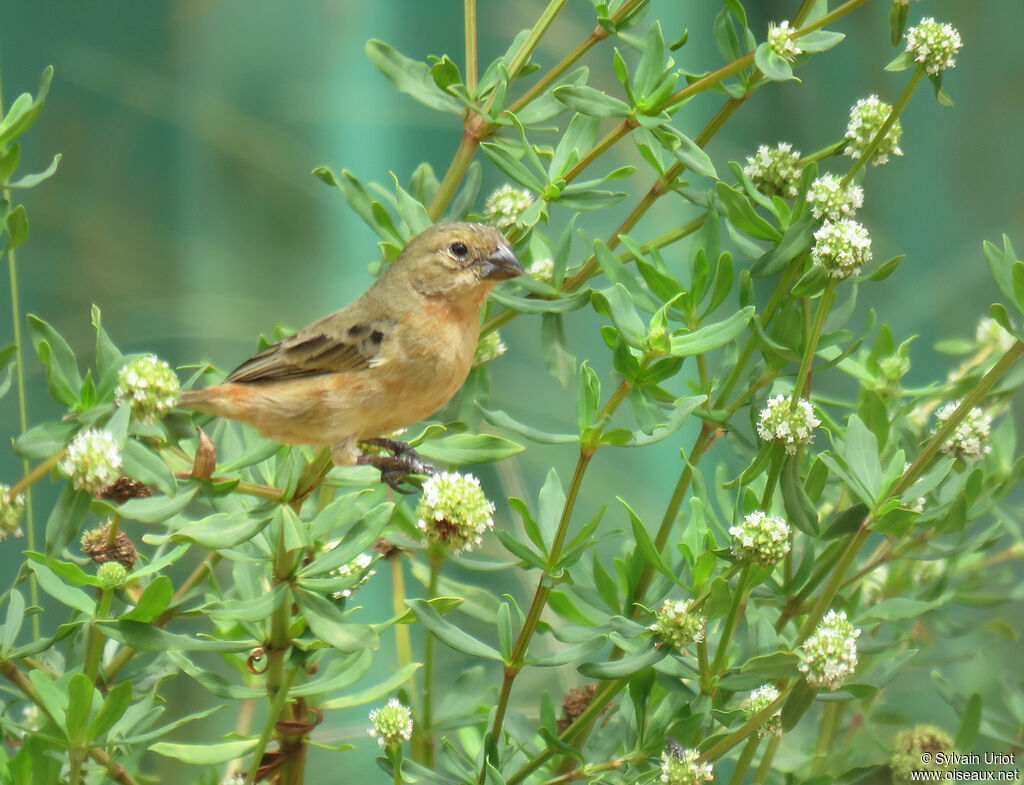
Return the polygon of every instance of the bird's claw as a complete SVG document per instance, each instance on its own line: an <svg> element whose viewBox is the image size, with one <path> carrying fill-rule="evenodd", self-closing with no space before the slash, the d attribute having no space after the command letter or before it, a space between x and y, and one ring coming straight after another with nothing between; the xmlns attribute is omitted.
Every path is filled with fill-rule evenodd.
<svg viewBox="0 0 1024 785"><path fill-rule="evenodd" d="M417 487L407 482L408 475L414 474L431 476L436 473L434 467L428 463L407 443L386 437L380 437L366 440L362 443L386 449L392 452L393 456L379 455L362 455L356 460L359 465L372 465L380 471L382 481L397 492L408 495L416 492Z"/></svg>

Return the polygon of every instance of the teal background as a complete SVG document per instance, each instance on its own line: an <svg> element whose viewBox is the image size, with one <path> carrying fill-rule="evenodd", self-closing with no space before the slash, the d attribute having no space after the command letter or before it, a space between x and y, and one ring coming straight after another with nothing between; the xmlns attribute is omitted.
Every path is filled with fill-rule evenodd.
<svg viewBox="0 0 1024 785"><path fill-rule="evenodd" d="M444 53L462 61L461 3L388 0L378 3L244 0L155 3L115 0L97 3L6 0L0 12L0 56L5 106L22 90L35 91L41 69L53 63L56 74L46 109L23 143L22 172L42 170L56 151L64 155L58 174L40 187L17 195L27 206L32 236L18 252L23 310L41 315L69 338L84 364L92 355L89 304L98 304L111 337L127 352L153 351L177 366L204 358L229 368L253 352L256 336L279 323L298 327L353 300L370 284L376 237L310 169L323 164L390 186L390 170L404 183L423 159L441 176L461 136L457 117L433 113L395 90L363 54L367 38L381 38L414 59ZM932 350L938 340L968 335L997 294L981 255L981 241L1006 234L1024 251L1024 163L1019 136L1024 123L1024 60L1018 48L1024 5L1015 0L990 0L982 4L935 0L911 5L911 22L930 14L959 28L966 44L944 85L957 105L941 108L925 83L904 114L904 157L867 172L862 219L872 232L876 261L906 252L906 261L888 281L860 289L860 308L875 307L900 340L917 334L909 380L918 384L943 375L956 363ZM888 45L887 2L872 2L834 27L850 39L798 72L803 83L771 84L758 91L707 148L721 172L760 145L789 139L806 154L842 137L850 104L873 91L892 103L907 77L881 71L896 52ZM502 331L511 352L492 366L492 404L543 428L572 429L574 396L547 375L539 352L539 326L527 316ZM581 520L615 489L645 517L659 517L678 470L678 449L693 437L640 453L601 452L587 481L598 500L581 508ZM689 27L691 40L675 57L689 71L713 70L722 63L708 33L719 3L683 4L667 0L651 4L671 41ZM543 3L479 1L481 63L502 53L515 32L530 25ZM501 471L505 489L534 498L548 466L556 466L566 481L573 457L569 448L530 450ZM550 65L593 29L591 4L573 0L542 42L535 59ZM373 743L364 738L365 710L330 713L321 731L332 743L350 737L359 747L356 766L372 766ZM594 320L577 313L568 326L578 358L593 356L607 386L611 381ZM633 235L643 241L694 215L678 199L665 198ZM59 406L47 398L40 367L29 354L30 422L60 417ZM677 117L676 126L694 137L722 100L718 93L694 99ZM596 168L631 162L641 167L626 184L632 194L645 192L654 177L626 142ZM798 2L750 3L755 32L792 13ZM611 73L609 45L591 52L592 84L620 93ZM231 718L214 718L179 731L175 740L199 741L224 731ZM314 751L309 782L336 782L336 758ZM359 596L379 618L390 604L386 577ZM0 433L17 434L15 398L0 401ZM154 757L150 767L168 783L189 782L178 767ZM178 701L207 702L192 682L180 677ZM21 469L8 451L0 457L0 476L10 482ZM15 570L20 542L0 545L2 565ZM485 160L484 196L504 180ZM52 492L44 481L36 497L42 519ZM956 728L947 707L939 703L927 708ZM386 673L392 652L386 647L373 673ZM11 341L10 320L0 320L0 344ZM963 678L977 678L983 667L968 664ZM498 525L516 525L502 506ZM603 235L604 218L584 224Z"/></svg>

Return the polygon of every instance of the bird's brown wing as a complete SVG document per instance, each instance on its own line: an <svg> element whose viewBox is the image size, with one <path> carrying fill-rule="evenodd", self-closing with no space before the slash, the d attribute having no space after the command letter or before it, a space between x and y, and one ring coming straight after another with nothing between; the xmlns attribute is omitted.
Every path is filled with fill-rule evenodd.
<svg viewBox="0 0 1024 785"><path fill-rule="evenodd" d="M379 354L393 325L390 320L382 319L365 320L352 318L342 311L321 320L257 354L235 369L227 378L226 382L264 382L343 372L358 372L368 369L380 361Z"/></svg>

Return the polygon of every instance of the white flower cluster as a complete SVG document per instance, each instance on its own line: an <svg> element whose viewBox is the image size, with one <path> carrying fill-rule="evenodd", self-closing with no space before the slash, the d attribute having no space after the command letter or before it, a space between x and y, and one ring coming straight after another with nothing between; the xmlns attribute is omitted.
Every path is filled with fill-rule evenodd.
<svg viewBox="0 0 1024 785"><path fill-rule="evenodd" d="M731 549L733 556L742 561L751 561L764 566L771 566L778 563L790 550L789 538L791 529L782 517L767 515L761 511L755 511L745 516L743 523L728 528L729 534L734 538Z"/></svg>
<svg viewBox="0 0 1024 785"><path fill-rule="evenodd" d="M944 70L954 68L956 64L955 56L962 46L962 40L958 31L950 24L937 22L933 17L923 19L918 25L909 28L906 33L907 51L912 54L915 61L924 65L927 73L933 76L940 74Z"/></svg>
<svg viewBox="0 0 1024 785"><path fill-rule="evenodd" d="M804 674L809 685L816 687L825 687L833 691L837 690L846 678L854 672L858 662L856 640L861 631L853 626L847 619L845 611L829 610L814 632L805 642L801 651L802 663L797 667Z"/></svg>
<svg viewBox="0 0 1024 785"><path fill-rule="evenodd" d="M429 477L423 486L423 495L416 509L417 527L422 533L425 547L442 546L456 554L471 550L482 542L482 535L493 527L494 504L488 500L481 488L479 481L474 475L444 472Z"/></svg>
<svg viewBox="0 0 1024 785"><path fill-rule="evenodd" d="M12 496L10 485L0 484L0 541L9 536L21 536L20 522L25 510L25 501L23 493Z"/></svg>
<svg viewBox="0 0 1024 785"><path fill-rule="evenodd" d="M350 586L342 590L334 592L332 596L335 600L348 598L366 583L377 571L371 568L375 559L369 554L363 552L347 563L331 571L330 575L334 577L346 577L357 576L358 580ZM332 549L330 544L328 550ZM331 545L336 546L337 542Z"/></svg>
<svg viewBox="0 0 1024 785"><path fill-rule="evenodd" d="M789 198L797 196L800 176L799 160L801 152L793 150L791 144L782 141L774 149L764 145L759 146L755 156L747 156L747 165L742 170L757 190L769 196L779 195Z"/></svg>
<svg viewBox="0 0 1024 785"><path fill-rule="evenodd" d="M780 694L778 689L770 684L765 684L752 692L744 702L743 707L746 718L749 719L762 711L779 698ZM757 731L759 737L763 738L773 735L781 735L782 731L781 722L781 707L767 717Z"/></svg>
<svg viewBox="0 0 1024 785"><path fill-rule="evenodd" d="M669 645L682 652L689 643L703 641L706 618L692 611L693 600L684 601L667 599L655 613L655 623L648 627L658 639L660 645Z"/></svg>
<svg viewBox="0 0 1024 785"><path fill-rule="evenodd" d="M769 46L778 56L787 61L791 61L803 51L795 42L795 36L796 30L791 28L789 20L785 20L778 24L770 23L767 40Z"/></svg>
<svg viewBox="0 0 1024 785"><path fill-rule="evenodd" d="M490 194L485 203L484 212L485 219L502 231L506 231L515 225L517 219L530 205L533 200L532 194L526 190L518 189L507 183Z"/></svg>
<svg viewBox="0 0 1024 785"><path fill-rule="evenodd" d="M473 363L473 367L477 367L485 364L505 354L507 350L507 346L502 340L500 335L496 330L480 338L475 353Z"/></svg>
<svg viewBox="0 0 1024 785"><path fill-rule="evenodd" d="M662 752L660 782L666 785L696 785L714 780L712 764L700 761L699 751L691 748L677 750L666 750Z"/></svg>
<svg viewBox="0 0 1024 785"><path fill-rule="evenodd" d="M825 218L833 222L845 217L852 218L863 205L863 190L859 185L851 184L844 186L840 178L833 174L826 173L814 181L809 188L806 198L811 207L811 211L815 218Z"/></svg>
<svg viewBox="0 0 1024 785"><path fill-rule="evenodd" d="M813 429L820 424L820 420L815 416L813 406L805 399L799 399L795 408L791 406L792 397L780 394L768 400L759 415L757 430L761 439L765 441L777 441L784 444L787 453L795 454L798 447L813 440Z"/></svg>
<svg viewBox="0 0 1024 785"><path fill-rule="evenodd" d="M107 430L87 429L79 433L68 446L66 456L60 465L61 471L70 478L75 488L95 494L112 484L119 477L122 460L119 446L112 435Z"/></svg>
<svg viewBox="0 0 1024 785"><path fill-rule="evenodd" d="M977 342L983 347L987 347L1004 352L1010 349L1014 344L1016 340L1013 335L1006 331L1000 324L990 317L983 317L977 325L975 337Z"/></svg>
<svg viewBox="0 0 1024 785"><path fill-rule="evenodd" d="M553 281L554 265L552 258L543 258L537 260L530 264L527 270L528 274L539 280L549 282Z"/></svg>
<svg viewBox="0 0 1024 785"><path fill-rule="evenodd" d="M399 744L404 740L408 741L412 737L413 723L411 710L399 702L397 698L391 698L386 706L372 710L369 714L371 726L368 730L369 736L377 738L378 744L381 748Z"/></svg>
<svg viewBox="0 0 1024 785"><path fill-rule="evenodd" d="M841 279L860 273L862 266L872 259L871 240L865 227L855 220L845 218L834 222L826 220L814 234L815 244L811 253L813 263L821 268L832 278Z"/></svg>
<svg viewBox="0 0 1024 785"><path fill-rule="evenodd" d="M979 457L990 452L992 448L986 443L990 435L992 418L984 413L979 407L973 407L940 449L944 452L959 458L972 457ZM936 411L936 417L941 423L946 421L960 405L959 401L946 404Z"/></svg>
<svg viewBox="0 0 1024 785"><path fill-rule="evenodd" d="M178 378L169 365L150 353L133 360L122 367L118 375L118 382L115 392L115 402L119 406L129 403L134 418L149 421L162 417L171 411L176 404L180 385Z"/></svg>
<svg viewBox="0 0 1024 785"><path fill-rule="evenodd" d="M854 159L859 159L894 109L891 105L880 100L876 94L859 100L850 110L850 117L846 132L848 143L843 153ZM903 156L899 144L902 134L902 126L898 118L887 131L873 155L871 162L875 167L887 163L889 155Z"/></svg>

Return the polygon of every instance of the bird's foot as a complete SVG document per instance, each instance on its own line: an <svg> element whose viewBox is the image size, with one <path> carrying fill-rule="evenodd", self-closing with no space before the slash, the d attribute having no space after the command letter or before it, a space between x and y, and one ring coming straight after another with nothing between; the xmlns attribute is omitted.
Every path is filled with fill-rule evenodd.
<svg viewBox="0 0 1024 785"><path fill-rule="evenodd" d="M407 443L387 437L378 437L365 440L361 443L389 450L394 455L360 455L357 459L357 464L375 466L381 473L381 479L395 491L405 494L415 493L417 488L407 481L409 474L432 475L437 471L428 463Z"/></svg>

